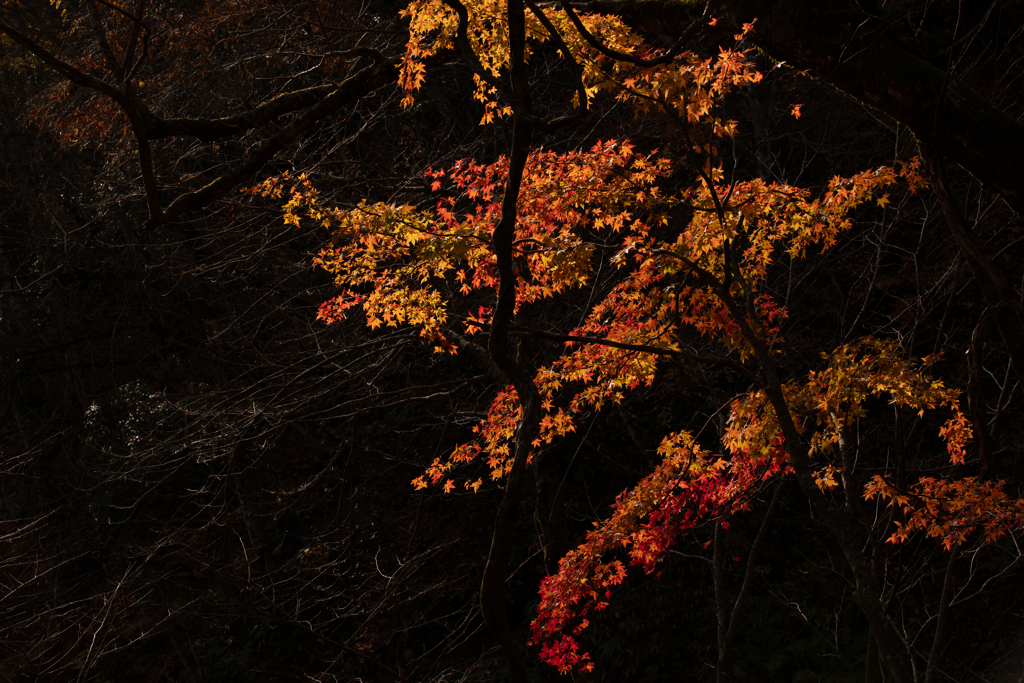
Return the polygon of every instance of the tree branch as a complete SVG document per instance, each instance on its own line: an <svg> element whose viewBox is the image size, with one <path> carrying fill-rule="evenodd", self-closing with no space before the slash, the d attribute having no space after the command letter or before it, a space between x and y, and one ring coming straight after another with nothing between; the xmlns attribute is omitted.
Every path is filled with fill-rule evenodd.
<svg viewBox="0 0 1024 683"><path fill-rule="evenodd" d="M701 356L684 351L652 346L621 342L593 337L557 334L521 326L513 325L510 329L510 336L530 336L565 342L600 345L605 346L655 355L667 356L702 364L723 366L732 369L741 374L749 381L759 387L763 387L763 381L747 368L734 360L725 357L711 356Z"/></svg>
<svg viewBox="0 0 1024 683"><path fill-rule="evenodd" d="M364 68L339 85L329 94L301 115L296 120L260 145L256 150L237 166L200 189L181 195L168 205L165 211L166 220L171 220L187 212L202 208L223 197L239 185L247 181L281 150L320 121L346 105L350 104L376 89L395 80L398 74L397 63L389 61L372 65Z"/></svg>
<svg viewBox="0 0 1024 683"><path fill-rule="evenodd" d="M340 88L344 88L354 78L365 71L364 68L342 83L321 85L281 94L245 112L227 117L211 119L178 118L164 119L151 115L146 120L147 131L151 139L160 139L170 137L193 137L204 142L209 142L243 133L266 125L285 115L307 108L320 102ZM375 65L387 62L380 53L372 50L346 51L354 56L374 57Z"/></svg>
<svg viewBox="0 0 1024 683"><path fill-rule="evenodd" d="M650 67L670 63L679 53L684 43L697 32L709 15L711 1L707 0L704 6L704 10L700 17L693 21L689 27L680 33L676 41L665 55L652 59L644 59L614 50L608 47L590 32L582 22L569 2L563 2L562 8L578 32L588 43L602 54L612 59L629 63L642 67Z"/></svg>

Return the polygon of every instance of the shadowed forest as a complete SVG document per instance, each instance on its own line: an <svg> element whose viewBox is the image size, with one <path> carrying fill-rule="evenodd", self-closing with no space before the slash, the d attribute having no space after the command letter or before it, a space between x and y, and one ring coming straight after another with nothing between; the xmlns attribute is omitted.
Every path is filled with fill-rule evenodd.
<svg viewBox="0 0 1024 683"><path fill-rule="evenodd" d="M0 681L148 682L711 682L1018 683L1024 680L1024 267L1024 4L1010 0L596 0L565 3L533 0L0 0Z"/></svg>

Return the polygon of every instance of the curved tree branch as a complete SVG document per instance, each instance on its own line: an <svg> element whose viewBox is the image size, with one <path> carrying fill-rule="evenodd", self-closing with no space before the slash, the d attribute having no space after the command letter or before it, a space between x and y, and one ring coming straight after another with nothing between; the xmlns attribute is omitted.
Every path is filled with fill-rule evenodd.
<svg viewBox="0 0 1024 683"><path fill-rule="evenodd" d="M708 0L704 5L703 13L678 35L676 41L664 55L651 59L645 59L611 49L589 31L577 15L570 2L566 2L562 4L563 9L575 28L588 43L602 54L609 58L643 67L648 67L671 63L679 53L685 41L695 35L705 21L709 17L711 2Z"/></svg>

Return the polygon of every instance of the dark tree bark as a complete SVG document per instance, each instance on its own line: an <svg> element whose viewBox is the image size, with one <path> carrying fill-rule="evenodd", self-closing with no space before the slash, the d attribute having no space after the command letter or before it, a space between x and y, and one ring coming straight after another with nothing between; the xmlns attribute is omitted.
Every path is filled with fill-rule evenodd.
<svg viewBox="0 0 1024 683"><path fill-rule="evenodd" d="M513 541L515 515L523 494L527 461L532 443L539 432L541 413L541 399L531 373L509 351L509 331L513 321L516 295L516 277L514 273L513 251L519 194L532 137L532 125L518 115L514 123L508 174L502 202L502 216L494 230L492 242L499 279L498 293L488 343L488 350L494 362L514 388L522 406L522 415L517 429L513 462L494 526L491 544L481 584L481 606L483 619L489 630L501 646L508 660L512 683L526 683L528 679L523 651L512 638L506 613L505 590ZM508 12L512 89L520 100L528 101L529 87L525 59L525 30L524 7L521 1L509 3Z"/></svg>

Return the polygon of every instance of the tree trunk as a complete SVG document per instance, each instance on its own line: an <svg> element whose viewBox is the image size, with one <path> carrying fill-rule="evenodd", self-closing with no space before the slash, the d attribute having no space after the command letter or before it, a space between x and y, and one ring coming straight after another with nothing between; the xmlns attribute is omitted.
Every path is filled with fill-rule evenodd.
<svg viewBox="0 0 1024 683"><path fill-rule="evenodd" d="M511 552L515 513L522 497L526 465L533 442L539 432L541 416L541 400L531 372L525 368L509 353L509 332L515 312L516 282L513 259L513 248L519 193L532 138L532 126L517 112L514 123L508 174L502 200L502 215L493 232L492 242L499 282L488 342L488 351L495 364L514 387L523 411L516 433L512 466L507 478L506 488L495 523L491 545L481 584L481 609L485 624L501 646L509 662L512 683L528 683L524 653L512 638L506 614L505 589ZM528 108L529 93L525 59L525 18L522 0L509 0L508 21L511 56L510 67L513 90Z"/></svg>

